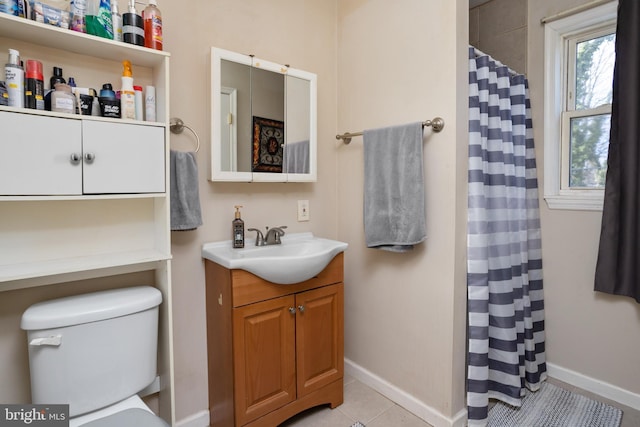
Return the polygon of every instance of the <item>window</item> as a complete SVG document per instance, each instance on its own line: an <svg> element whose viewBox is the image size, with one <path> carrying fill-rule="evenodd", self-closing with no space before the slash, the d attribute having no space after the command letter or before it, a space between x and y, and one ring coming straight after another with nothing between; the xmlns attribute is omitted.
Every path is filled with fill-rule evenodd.
<svg viewBox="0 0 640 427"><path fill-rule="evenodd" d="M610 128L613 74L615 62L615 40L617 3L614 2L545 24L545 75L544 196L549 208L557 209L601 210L603 202Z"/></svg>

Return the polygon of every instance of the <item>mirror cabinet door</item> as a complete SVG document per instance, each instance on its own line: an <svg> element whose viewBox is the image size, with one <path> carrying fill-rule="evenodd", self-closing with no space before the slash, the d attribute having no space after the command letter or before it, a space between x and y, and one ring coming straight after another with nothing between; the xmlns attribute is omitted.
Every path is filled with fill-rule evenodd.
<svg viewBox="0 0 640 427"><path fill-rule="evenodd" d="M232 181L243 182L258 181L277 182L294 181L303 182L316 180L316 75L277 64L217 48L212 48L211 78L212 96L211 112L212 116L211 177L211 181Z"/></svg>
<svg viewBox="0 0 640 427"><path fill-rule="evenodd" d="M251 147L244 142L251 140L251 66L227 60L221 60L220 106L219 110L220 126L218 130L220 134L220 158L222 170L230 172L251 172Z"/></svg>

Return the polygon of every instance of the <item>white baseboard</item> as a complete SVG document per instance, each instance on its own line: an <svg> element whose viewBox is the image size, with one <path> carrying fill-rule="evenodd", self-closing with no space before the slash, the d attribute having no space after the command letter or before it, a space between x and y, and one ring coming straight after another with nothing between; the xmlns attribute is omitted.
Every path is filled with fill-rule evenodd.
<svg viewBox="0 0 640 427"><path fill-rule="evenodd" d="M611 384L592 378L582 374L551 363L547 363L548 375L554 378L585 390L635 409L640 411L640 395Z"/></svg>
<svg viewBox="0 0 640 427"><path fill-rule="evenodd" d="M438 411L406 392L350 360L346 358L344 359L345 373L351 376L370 387L423 420L435 427L466 427L467 413L466 409L462 410L452 419L442 414Z"/></svg>
<svg viewBox="0 0 640 427"><path fill-rule="evenodd" d="M210 419L208 410L204 410L197 413L191 415L183 419L176 422L176 427L208 427Z"/></svg>

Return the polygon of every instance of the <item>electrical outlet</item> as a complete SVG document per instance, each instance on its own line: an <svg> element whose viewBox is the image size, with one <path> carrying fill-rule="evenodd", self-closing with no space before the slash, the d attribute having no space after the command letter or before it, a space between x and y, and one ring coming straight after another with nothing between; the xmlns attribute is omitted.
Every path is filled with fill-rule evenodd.
<svg viewBox="0 0 640 427"><path fill-rule="evenodd" d="M309 205L309 201L307 200L298 200L298 204L297 217L298 222L309 221L310 219Z"/></svg>

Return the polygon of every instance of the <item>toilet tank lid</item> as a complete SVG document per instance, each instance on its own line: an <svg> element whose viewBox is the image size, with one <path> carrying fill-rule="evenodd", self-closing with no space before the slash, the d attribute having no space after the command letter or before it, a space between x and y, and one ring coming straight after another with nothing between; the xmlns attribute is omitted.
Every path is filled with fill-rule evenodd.
<svg viewBox="0 0 640 427"><path fill-rule="evenodd" d="M71 296L37 303L29 307L23 314L20 327L24 330L35 330L57 328L98 321L127 315L142 311L158 306L162 301L162 294L158 289L150 286L133 287L109 290Z"/></svg>

